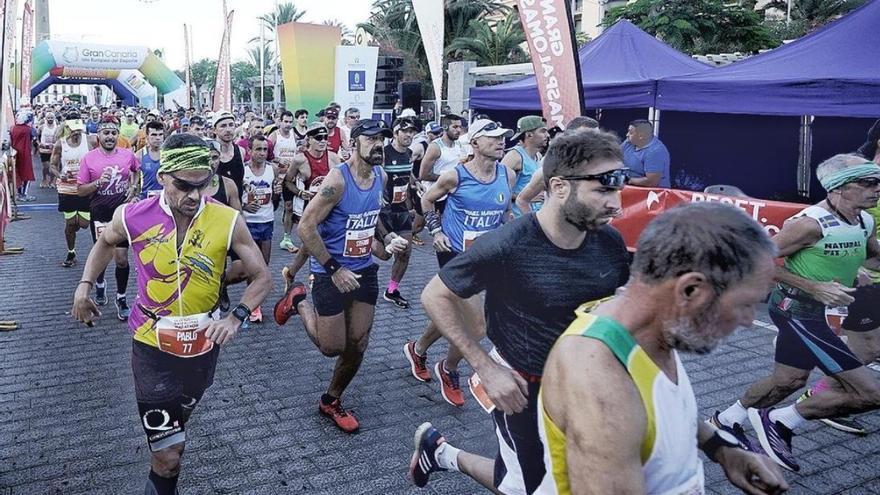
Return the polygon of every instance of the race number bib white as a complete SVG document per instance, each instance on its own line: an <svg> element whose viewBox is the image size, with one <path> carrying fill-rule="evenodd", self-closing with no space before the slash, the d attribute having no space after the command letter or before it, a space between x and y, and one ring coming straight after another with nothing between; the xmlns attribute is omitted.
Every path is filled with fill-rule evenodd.
<svg viewBox="0 0 880 495"><path fill-rule="evenodd" d="M407 198L408 185L403 185L399 186L394 186L393 189L392 203L396 204L405 202Z"/></svg>
<svg viewBox="0 0 880 495"><path fill-rule="evenodd" d="M77 165L76 169L72 168L68 168L64 174L63 173L57 182L56 188L59 194L64 194L73 195L77 194L78 187L77 178L79 168Z"/></svg>
<svg viewBox="0 0 880 495"><path fill-rule="evenodd" d="M215 344L205 336L205 331L212 318L208 312L196 315L177 317L166 316L159 319L156 323L155 331L160 350L181 357L188 358L198 356L209 352Z"/></svg>
<svg viewBox="0 0 880 495"><path fill-rule="evenodd" d="M254 202L260 206L268 205L271 201L272 188L268 186L254 186L249 192L249 202Z"/></svg>
<svg viewBox="0 0 880 495"><path fill-rule="evenodd" d="M345 238L344 256L349 257L357 258L370 256L373 237L375 232L375 227L358 230L347 230Z"/></svg>
<svg viewBox="0 0 880 495"><path fill-rule="evenodd" d="M161 189L159 190L153 190L147 191L146 197L148 198L156 196L158 196L161 194L162 190Z"/></svg>
<svg viewBox="0 0 880 495"><path fill-rule="evenodd" d="M477 238L486 233L488 231L463 231L463 250L467 250Z"/></svg>
<svg viewBox="0 0 880 495"><path fill-rule="evenodd" d="M94 221L96 236L96 237L100 237L109 224L109 222L106 222Z"/></svg>

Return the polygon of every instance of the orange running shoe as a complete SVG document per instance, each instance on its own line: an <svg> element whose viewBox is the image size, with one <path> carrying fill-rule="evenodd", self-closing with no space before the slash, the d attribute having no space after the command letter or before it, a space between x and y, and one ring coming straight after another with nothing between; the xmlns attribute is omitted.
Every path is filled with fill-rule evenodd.
<svg viewBox="0 0 880 495"><path fill-rule="evenodd" d="M325 404L323 400L319 400L319 412L324 415L330 417L334 422L338 428L348 433L352 433L358 430L359 424L357 420L351 412L342 408L340 400L336 398L329 404Z"/></svg>
<svg viewBox="0 0 880 495"><path fill-rule="evenodd" d="M430 372L426 366L427 355L419 355L416 351L416 342L407 340L403 348L403 352L410 365L412 375L418 380L422 382L427 382L431 380Z"/></svg>
<svg viewBox="0 0 880 495"><path fill-rule="evenodd" d="M288 321L291 316L298 314L297 310L297 306L306 296L306 289L303 283L295 282L286 292L284 296L275 304L273 314L275 320L278 325L283 325Z"/></svg>
<svg viewBox="0 0 880 495"><path fill-rule="evenodd" d="M443 398L450 404L457 407L462 407L465 402L459 383L459 373L446 371L445 366L445 359L435 364L435 373L440 381L440 387Z"/></svg>

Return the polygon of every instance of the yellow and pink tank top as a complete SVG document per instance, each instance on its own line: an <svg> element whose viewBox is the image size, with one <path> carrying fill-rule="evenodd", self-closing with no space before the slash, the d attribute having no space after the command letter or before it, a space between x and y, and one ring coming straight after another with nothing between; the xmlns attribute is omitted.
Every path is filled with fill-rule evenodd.
<svg viewBox="0 0 880 495"><path fill-rule="evenodd" d="M154 316L189 316L211 311L218 301L222 275L225 269L226 258L238 212L210 198L204 198L186 233L183 241L178 249L176 224L163 194L126 206L122 218L129 240L136 270L138 292L128 321L134 339L151 346L158 347Z"/></svg>

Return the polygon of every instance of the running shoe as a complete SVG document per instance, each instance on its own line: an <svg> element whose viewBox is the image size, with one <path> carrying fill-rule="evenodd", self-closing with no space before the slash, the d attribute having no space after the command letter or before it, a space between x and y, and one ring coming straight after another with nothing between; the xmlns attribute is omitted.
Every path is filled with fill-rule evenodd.
<svg viewBox="0 0 880 495"><path fill-rule="evenodd" d="M399 308L406 309L410 307L408 300L403 297L400 293L398 289L393 292L390 292L386 289L383 296L383 300L390 302Z"/></svg>
<svg viewBox="0 0 880 495"><path fill-rule="evenodd" d="M840 417L822 418L819 420L826 425L843 432L849 433L861 436L867 435L868 431L855 417L851 416L838 416ZM798 403L812 396L813 394L811 389L807 389L797 400Z"/></svg>
<svg viewBox="0 0 880 495"><path fill-rule="evenodd" d="M286 250L290 252L295 252L296 248L289 234L284 234L283 238L279 244L279 247Z"/></svg>
<svg viewBox="0 0 880 495"><path fill-rule="evenodd" d="M720 412L716 410L713 416L706 420L706 423L718 429L733 435L740 443L745 450L752 452L760 453L760 450L754 446L748 437L747 437L741 424L735 423L731 426L726 425L720 421L719 416Z"/></svg>
<svg viewBox="0 0 880 495"><path fill-rule="evenodd" d="M431 380L430 372L426 366L427 355L419 355L416 351L416 341L407 341L403 348L404 355L410 364L411 374L418 380L422 382L427 382Z"/></svg>
<svg viewBox="0 0 880 495"><path fill-rule="evenodd" d="M435 364L435 373L440 381L440 387L443 398L450 404L457 407L463 406L465 402L460 386L460 377L458 372L452 372L444 370L446 360L444 359Z"/></svg>
<svg viewBox="0 0 880 495"><path fill-rule="evenodd" d="M114 301L117 309L117 316L120 321L127 321L130 315L130 309L128 305L125 297L118 298Z"/></svg>
<svg viewBox="0 0 880 495"><path fill-rule="evenodd" d="M106 305L108 302L106 295L106 286L102 287L96 286L96 294L95 301L97 305L102 306Z"/></svg>
<svg viewBox="0 0 880 495"><path fill-rule="evenodd" d="M352 433L358 430L359 424L357 420L350 411L345 410L341 405L340 399L336 398L329 404L325 404L323 400L319 400L319 412L324 415L332 419L338 428L348 433Z"/></svg>
<svg viewBox="0 0 880 495"><path fill-rule="evenodd" d="M291 316L298 314L297 309L298 303L305 299L307 292L304 284L300 282L295 282L280 300L275 304L273 314L275 320L278 325L283 325L288 321Z"/></svg>
<svg viewBox="0 0 880 495"><path fill-rule="evenodd" d="M418 246L422 246L424 245L424 241L422 240L418 234L412 234L412 243Z"/></svg>
<svg viewBox="0 0 880 495"><path fill-rule="evenodd" d="M880 372L880 360L876 360L866 365L868 368L876 372Z"/></svg>
<svg viewBox="0 0 880 495"><path fill-rule="evenodd" d="M262 316L261 307L259 306L254 310L253 310L249 318L249 321L253 323L262 323L263 319Z"/></svg>
<svg viewBox="0 0 880 495"><path fill-rule="evenodd" d="M77 262L76 253L73 251L69 251L66 258L62 263L61 261L61 266L67 268L74 266Z"/></svg>
<svg viewBox="0 0 880 495"><path fill-rule="evenodd" d="M430 422L425 422L416 429L414 437L414 450L411 460L409 469L410 477L417 487L424 487L428 483L430 474L434 472L446 471L446 469L441 468L436 460L436 450L447 441L442 435Z"/></svg>
<svg viewBox="0 0 880 495"><path fill-rule="evenodd" d="M36 200L36 197L31 195L19 195L18 200L18 202L32 202Z"/></svg>
<svg viewBox="0 0 880 495"><path fill-rule="evenodd" d="M766 455L782 467L796 472L800 470L800 466L796 461L792 453L791 442L794 435L792 431L780 422L771 421L769 416L774 408L767 408L761 409L749 408L748 413L750 422L756 433L758 440Z"/></svg>

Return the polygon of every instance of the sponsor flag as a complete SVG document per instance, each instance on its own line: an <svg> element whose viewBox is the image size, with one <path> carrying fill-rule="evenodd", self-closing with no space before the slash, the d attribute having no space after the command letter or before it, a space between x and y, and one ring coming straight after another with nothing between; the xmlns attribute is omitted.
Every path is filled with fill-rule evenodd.
<svg viewBox="0 0 880 495"><path fill-rule="evenodd" d="M362 116L372 116L375 90L378 56L378 47L358 46L336 46L336 57L335 90L333 99L345 108L357 108Z"/></svg>
<svg viewBox="0 0 880 495"><path fill-rule="evenodd" d="M412 0L413 5L429 67L436 103L439 107L442 98L443 78L444 24L444 0ZM413 109L418 113L421 109ZM439 112L436 113L439 119Z"/></svg>
<svg viewBox="0 0 880 495"><path fill-rule="evenodd" d="M215 79L215 85L212 111L216 112L223 111L231 111L232 107L231 80L230 60L229 51L229 38L231 34L232 23L234 11L230 11L226 18L226 23L221 43L221 47Z"/></svg>
<svg viewBox="0 0 880 495"><path fill-rule="evenodd" d="M190 54L189 31L187 25L184 23L185 63L185 78L186 96L184 100L184 105L188 108L192 107L191 96L192 93L191 88L191 67Z"/></svg>
<svg viewBox="0 0 880 495"><path fill-rule="evenodd" d="M24 7L23 17L22 38L21 74L20 81L21 100L22 104L30 104L30 92L32 72L32 55L34 43L34 14L31 0L26 0Z"/></svg>
<svg viewBox="0 0 880 495"><path fill-rule="evenodd" d="M7 133L14 122L11 94L9 81L10 75L10 64L13 60L16 22L16 16L18 0L0 0L0 4L4 7L0 17L2 21L0 25L3 29L2 48L0 55L0 140L8 139Z"/></svg>
<svg viewBox="0 0 880 495"><path fill-rule="evenodd" d="M541 98L543 115L549 127L558 126L563 129L570 120L583 113L584 101L579 61L571 17L569 0L517 0L519 16L525 33Z"/></svg>

